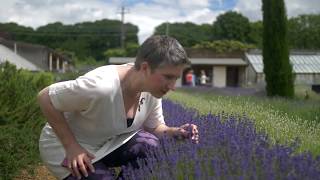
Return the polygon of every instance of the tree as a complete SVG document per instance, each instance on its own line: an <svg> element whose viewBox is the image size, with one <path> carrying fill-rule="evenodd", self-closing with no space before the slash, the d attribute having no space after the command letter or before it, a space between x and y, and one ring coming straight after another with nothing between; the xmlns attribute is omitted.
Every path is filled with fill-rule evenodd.
<svg viewBox="0 0 320 180"><path fill-rule="evenodd" d="M14 40L25 39L32 40L32 38L30 38L30 34L31 36L34 32L34 31L31 27L27 27L21 26L15 23L11 22L9 23L0 23L0 37L1 37L5 38L9 40Z"/></svg>
<svg viewBox="0 0 320 180"><path fill-rule="evenodd" d="M250 31L248 35L248 43L255 44L258 48L262 48L262 36L263 26L262 21L256 21L258 22L254 22L250 23Z"/></svg>
<svg viewBox="0 0 320 180"><path fill-rule="evenodd" d="M217 19L213 24L213 39L218 40L235 40L243 42L247 42L248 40L248 35L250 31L250 24L248 18L239 13L231 11L229 11L217 17Z"/></svg>
<svg viewBox="0 0 320 180"><path fill-rule="evenodd" d="M104 19L93 22L83 22L72 25L65 25L60 22L51 23L40 27L35 30L12 23L0 24L0 35L10 36L14 40L44 45L54 49L59 48L68 51L74 52L79 59L79 61L88 59L90 57L100 61L104 61L104 51L108 49L120 47L120 32L121 22L117 20L112 20ZM129 23L126 23L126 43L138 43L138 39L137 35L138 31L138 27Z"/></svg>
<svg viewBox="0 0 320 180"><path fill-rule="evenodd" d="M212 30L212 26L208 24L197 25L193 23L189 22L185 22L187 23L170 23L168 24L169 30L169 35L175 38L185 47L191 47L203 41L210 41L211 34ZM154 34L166 34L167 23L163 23L155 28L155 30Z"/></svg>
<svg viewBox="0 0 320 180"><path fill-rule="evenodd" d="M290 47L296 49L309 49L320 50L320 14L310 14L308 15L301 15L297 17L291 18L288 23L288 34L289 34L288 38Z"/></svg>
<svg viewBox="0 0 320 180"><path fill-rule="evenodd" d="M121 22L117 20L109 20L105 19L92 22L84 22L78 23L74 25L64 25L58 22L37 28L37 32L46 35L42 39L41 43L50 46L48 47L56 48L60 47L67 50L72 51L76 53L80 60L89 59L87 58L92 57L98 60L104 60L104 56L103 52L107 49L120 47L120 32ZM138 28L130 23L126 23L126 43L137 43L138 39L137 36Z"/></svg>
<svg viewBox="0 0 320 180"><path fill-rule="evenodd" d="M109 61L109 58L112 57L135 57L139 48L139 45L135 43L128 43L127 45L126 43L125 49L121 48L119 48L107 49L104 53L105 58L106 56L107 61Z"/></svg>
<svg viewBox="0 0 320 180"><path fill-rule="evenodd" d="M294 97L293 75L292 71L292 67L289 60L289 52L287 38L287 17L286 13L284 0L262 0L263 20L263 58L265 78L267 85L266 84L267 96L280 96L290 98Z"/></svg>

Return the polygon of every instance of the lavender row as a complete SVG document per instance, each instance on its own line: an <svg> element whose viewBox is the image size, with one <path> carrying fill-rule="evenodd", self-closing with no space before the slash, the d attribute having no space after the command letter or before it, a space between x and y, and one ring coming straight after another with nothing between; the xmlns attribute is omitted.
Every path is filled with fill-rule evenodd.
<svg viewBox="0 0 320 180"><path fill-rule="evenodd" d="M298 141L289 146L285 146L280 144L271 145L267 135L256 132L252 121L245 116L241 116L225 115L221 114L217 115L209 114L201 117L196 110L186 109L180 105L164 99L163 106L167 124L175 126L190 122L198 125L200 137L201 138L199 144L194 144L189 141L184 142L166 138L161 139L160 148L150 150L146 160L139 160L140 169L134 169L130 167L124 172L126 179L152 179L156 180L173 179L240 179L265 179L269 180L278 179L309 179L311 180L320 179L320 156L314 157L308 152L298 154L294 154L294 150L299 145Z"/></svg>

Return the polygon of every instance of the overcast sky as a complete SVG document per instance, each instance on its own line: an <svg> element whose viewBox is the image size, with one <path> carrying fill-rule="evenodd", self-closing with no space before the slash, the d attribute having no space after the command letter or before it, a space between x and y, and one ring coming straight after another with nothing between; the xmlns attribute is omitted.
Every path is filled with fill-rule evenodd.
<svg viewBox="0 0 320 180"><path fill-rule="evenodd" d="M59 21L65 24L73 24L78 22L99 20L104 18L121 20L120 14L121 6L125 5L127 12L125 16L125 22L129 22L138 26L140 30L138 34L140 43L153 33L154 28L160 24L167 21L172 23L175 22L184 22L189 21L197 24L212 23L216 18L220 14L230 10L238 11L247 17L252 21L261 20L261 0L128 0L124 1L118 0L1 0L0 7L0 23L11 22L15 22L21 25L28 26L35 28L40 26ZM288 17L296 16L300 14L320 13L320 0L286 0L287 11Z"/></svg>

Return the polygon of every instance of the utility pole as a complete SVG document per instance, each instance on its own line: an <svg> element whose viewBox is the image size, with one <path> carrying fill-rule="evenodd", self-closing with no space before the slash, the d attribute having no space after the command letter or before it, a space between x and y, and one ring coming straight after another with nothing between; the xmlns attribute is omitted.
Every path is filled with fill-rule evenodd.
<svg viewBox="0 0 320 180"><path fill-rule="evenodd" d="M169 36L169 22L167 20L166 25L166 35Z"/></svg>
<svg viewBox="0 0 320 180"><path fill-rule="evenodd" d="M125 35L126 37L125 33L126 29L125 28L125 21L124 23L125 19L125 14L127 13L124 5L122 5L120 15L121 13L121 37L120 35L121 48L124 49L125 47L125 40L126 38Z"/></svg>

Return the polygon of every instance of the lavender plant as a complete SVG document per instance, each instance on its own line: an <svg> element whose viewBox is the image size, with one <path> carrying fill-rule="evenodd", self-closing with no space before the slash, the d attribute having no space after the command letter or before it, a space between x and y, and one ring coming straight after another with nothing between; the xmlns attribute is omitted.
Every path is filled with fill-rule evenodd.
<svg viewBox="0 0 320 180"><path fill-rule="evenodd" d="M194 123L198 125L200 137L200 144L195 144L187 140L184 142L169 138L162 138L160 141L160 147L155 150L148 151L147 159L139 159L140 169L135 169L129 166L124 169L124 179L147 179L161 180L168 179L186 179L190 180L207 179L264 179L268 180L277 179L313 179L320 179L320 156L314 157L308 152L297 154L292 153L299 145L298 141L288 146L282 145L278 143L272 146L267 135L256 131L252 121L246 116L238 116L223 114L208 114L204 116L200 116L195 110L185 108L168 100L163 100L163 107L167 124L172 125L179 125L188 122Z"/></svg>

